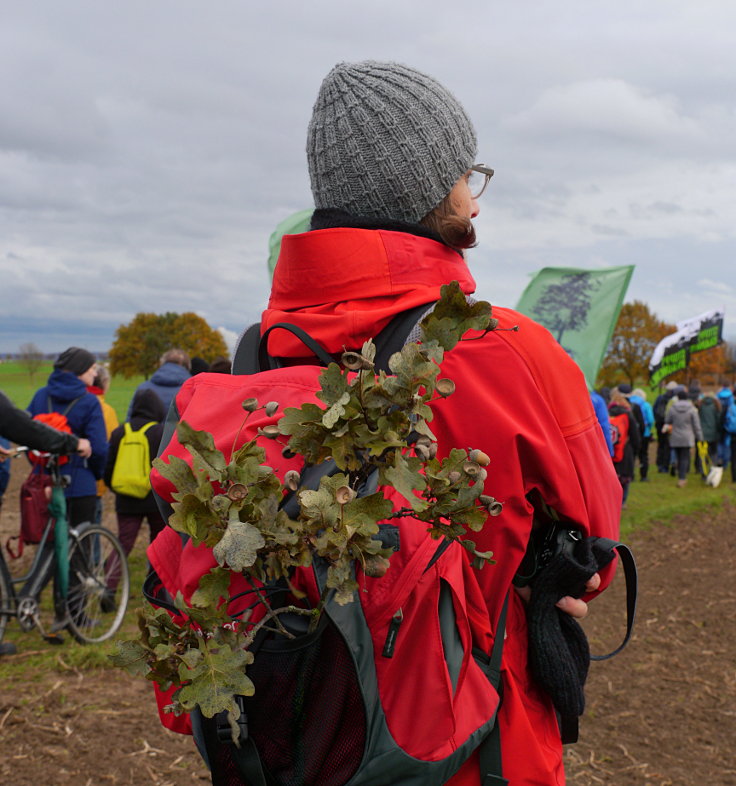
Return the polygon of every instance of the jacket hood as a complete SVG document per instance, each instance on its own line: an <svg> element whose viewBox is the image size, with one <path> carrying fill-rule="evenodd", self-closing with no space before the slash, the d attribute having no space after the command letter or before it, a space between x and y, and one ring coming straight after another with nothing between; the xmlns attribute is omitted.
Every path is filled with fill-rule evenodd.
<svg viewBox="0 0 736 786"><path fill-rule="evenodd" d="M278 322L289 322L289 311L299 310L299 324L331 353L342 351L345 339L349 349L359 348L366 339L376 335L396 313L439 299L441 286L457 279L464 294L475 292L475 283L463 257L452 249L433 239L391 230L339 227L283 236L280 256L276 266L269 305L262 318L262 331ZM277 331L269 336L269 351L272 355L297 358L308 354L301 342L284 331Z"/></svg>
<svg viewBox="0 0 736 786"><path fill-rule="evenodd" d="M734 394L730 389L724 388L717 393L717 395L722 404L728 404L734 398Z"/></svg>
<svg viewBox="0 0 736 786"><path fill-rule="evenodd" d="M673 410L680 412L684 412L694 408L694 405L691 400L687 399L678 399L671 405Z"/></svg>
<svg viewBox="0 0 736 786"><path fill-rule="evenodd" d="M158 368L151 376L150 381L155 384L166 387L180 387L191 375L187 369L177 363L167 362Z"/></svg>
<svg viewBox="0 0 736 786"><path fill-rule="evenodd" d="M87 389L83 381L74 374L68 371L54 370L48 378L47 387L49 393L54 400L68 402L80 397L87 393Z"/></svg>
<svg viewBox="0 0 736 786"><path fill-rule="evenodd" d="M164 405L159 396L151 389L140 389L135 395L132 402L131 409L130 418L139 418L143 419L147 422L153 421L162 422L166 415Z"/></svg>

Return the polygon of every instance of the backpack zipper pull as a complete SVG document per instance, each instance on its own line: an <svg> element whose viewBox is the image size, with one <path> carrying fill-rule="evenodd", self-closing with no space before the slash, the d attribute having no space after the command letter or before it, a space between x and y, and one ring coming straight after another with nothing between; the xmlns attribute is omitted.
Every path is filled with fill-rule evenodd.
<svg viewBox="0 0 736 786"><path fill-rule="evenodd" d="M383 657L392 658L394 653L395 644L399 629L403 621L403 612L401 607L393 616L389 626L387 635L382 653Z"/></svg>

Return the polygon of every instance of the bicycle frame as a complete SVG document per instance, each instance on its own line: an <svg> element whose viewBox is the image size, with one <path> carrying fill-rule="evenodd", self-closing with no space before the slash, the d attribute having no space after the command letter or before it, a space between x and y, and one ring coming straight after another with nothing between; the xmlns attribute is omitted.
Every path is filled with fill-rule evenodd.
<svg viewBox="0 0 736 786"><path fill-rule="evenodd" d="M31 565L27 573L21 576L12 578L13 586L24 585L19 592L14 592L15 597L26 596L37 596L42 590L51 578L50 570L55 562L55 556L53 545L50 541L51 526L52 522L50 519L46 526L41 540L38 546Z"/></svg>
<svg viewBox="0 0 736 786"><path fill-rule="evenodd" d="M62 584L61 594L57 594L55 581L54 604L56 620L47 634L39 615L41 594L50 582L58 577L59 560L67 554L67 547L59 554L53 528L55 520L50 513L29 570L22 576L12 577L5 557L0 550L0 589L5 588L0 606L0 616L5 621L0 628L1 639L8 619L16 617L24 633L36 627L48 642L59 643L62 639L53 632L66 627L77 640L83 643L101 641L112 635L120 627L128 600L129 580L126 556L116 537L108 530L91 522L84 522L77 526L68 528L68 564L61 563L61 568L68 567L74 577L74 597L68 596ZM53 459L48 466L54 488L63 487L65 478ZM118 601L114 600L118 581L122 582L123 594ZM114 614L104 619L99 616L112 610ZM113 604L112 608L102 608L104 597L106 606Z"/></svg>

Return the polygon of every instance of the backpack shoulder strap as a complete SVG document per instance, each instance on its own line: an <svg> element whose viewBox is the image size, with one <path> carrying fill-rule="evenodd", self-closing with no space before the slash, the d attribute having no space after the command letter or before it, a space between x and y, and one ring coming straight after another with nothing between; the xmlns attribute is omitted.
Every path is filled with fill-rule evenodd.
<svg viewBox="0 0 736 786"><path fill-rule="evenodd" d="M66 416L75 404L80 400L81 396L72 400L67 406L60 414ZM47 412L50 413L54 412L52 399L50 394L47 393Z"/></svg>
<svg viewBox="0 0 736 786"><path fill-rule="evenodd" d="M235 350L232 362L232 374L250 374L255 373L258 369L258 352L260 341L260 323L254 323L247 328L239 340Z"/></svg>
<svg viewBox="0 0 736 786"><path fill-rule="evenodd" d="M400 351L407 341L412 332L424 315L434 308L435 303L433 302L414 307L398 314L384 327L374 339L376 349L375 366L376 370L388 371L388 359L396 352Z"/></svg>
<svg viewBox="0 0 736 786"><path fill-rule="evenodd" d="M496 720L491 731L481 744L479 748L479 758L482 786L505 786L509 781L502 776L503 769L502 762L501 743L498 719L496 714ZM506 620L509 597L507 593L496 628L493 646L487 670L487 676L499 695L499 704L503 700L501 680L501 664L503 647L506 631Z"/></svg>
<svg viewBox="0 0 736 786"><path fill-rule="evenodd" d="M267 349L267 343L268 337L273 330L280 329L286 330L298 338L321 362L325 367L335 360L324 348L321 344L314 339L305 331L301 328L293 324L283 322L274 324L264 332L260 339L258 351L258 370L262 371L280 367L278 360L269 355Z"/></svg>
<svg viewBox="0 0 736 786"><path fill-rule="evenodd" d="M289 323L276 323L261 336L260 323L254 323L242 334L235 351L232 363L232 374L251 374L279 366L267 353L267 337L271 331L278 328L287 330L299 338L325 366L334 361L333 357L314 339L305 331ZM399 313L378 333L374 340L377 349L375 363L375 369L388 371L388 359L396 352L401 350L413 330L425 314L433 308L434 302L420 305Z"/></svg>

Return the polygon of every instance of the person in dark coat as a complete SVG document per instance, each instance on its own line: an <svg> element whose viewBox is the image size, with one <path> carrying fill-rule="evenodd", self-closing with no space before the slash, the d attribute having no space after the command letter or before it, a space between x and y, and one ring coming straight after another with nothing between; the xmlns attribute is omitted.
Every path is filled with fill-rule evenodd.
<svg viewBox="0 0 736 786"><path fill-rule="evenodd" d="M703 440L708 444L708 452L712 466L716 466L719 464L718 457L718 443L720 436L720 426L722 414L720 400L711 392L706 392L697 403L699 417L703 434Z"/></svg>
<svg viewBox="0 0 736 786"><path fill-rule="evenodd" d="M657 447L656 460L658 472L663 474L669 472L670 462L670 449L668 432L664 430L666 410L669 403L675 395L675 389L678 385L674 380L667 383L664 392L657 397L653 406L653 411L657 436Z"/></svg>
<svg viewBox="0 0 736 786"><path fill-rule="evenodd" d="M158 509L152 491L143 499L115 492L115 505L118 527L118 537L127 555L132 550L143 522L147 521L149 528L149 542L153 540L166 524ZM131 406L131 415L128 422L133 430L138 430L149 423L156 422L144 433L149 443L151 461L156 457L163 432L163 422L166 412L159 396L152 389L142 389L134 395ZM112 489L111 482L120 444L124 431L124 424L114 429L111 435L107 462L104 474L104 480L107 486Z"/></svg>
<svg viewBox="0 0 736 786"><path fill-rule="evenodd" d="M147 389L153 390L159 397L166 413L181 386L191 375L191 359L187 352L178 348L167 350L161 357L159 368L152 374L151 378L141 383L134 393ZM125 418L130 419L132 415L132 400Z"/></svg>

